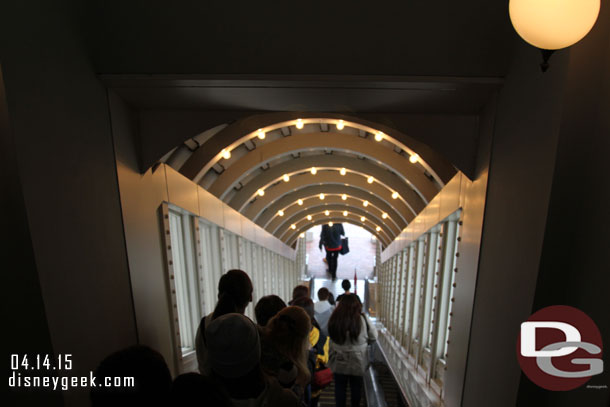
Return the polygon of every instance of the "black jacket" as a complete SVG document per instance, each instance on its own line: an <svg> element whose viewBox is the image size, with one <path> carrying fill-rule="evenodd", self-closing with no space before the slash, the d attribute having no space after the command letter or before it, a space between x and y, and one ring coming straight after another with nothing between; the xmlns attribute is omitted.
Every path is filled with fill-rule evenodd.
<svg viewBox="0 0 610 407"><path fill-rule="evenodd" d="M325 224L323 225L320 237L319 248L321 249L323 245L328 249L338 249L341 245L341 236L345 235L344 229L341 223L336 223L332 227Z"/></svg>

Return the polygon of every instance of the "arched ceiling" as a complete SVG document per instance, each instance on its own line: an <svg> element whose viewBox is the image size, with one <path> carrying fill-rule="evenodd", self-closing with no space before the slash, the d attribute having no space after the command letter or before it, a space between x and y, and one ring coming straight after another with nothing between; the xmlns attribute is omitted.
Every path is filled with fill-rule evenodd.
<svg viewBox="0 0 610 407"><path fill-rule="evenodd" d="M385 245L389 244L427 204L457 171L442 156L413 139L390 128L350 117L325 114L310 114L295 118L293 113L275 113L247 118L225 126L220 126L203 133L184 149L175 150L164 158L165 162L286 243L293 244L298 234L321 221L349 221L365 228L375 235Z"/></svg>
<svg viewBox="0 0 610 407"><path fill-rule="evenodd" d="M387 212L380 209L371 203L364 208L362 200L346 196L344 201L340 195L325 195L325 200L320 200L318 194L302 199L302 205L296 203L282 210L278 210L271 220L263 227L274 234L285 222L291 223L295 216L302 217L303 213L308 214L318 210L325 210L348 211L373 219L377 219L378 224L388 226L394 234L399 233L404 227L401 223L396 221L391 212Z"/></svg>
<svg viewBox="0 0 610 407"><path fill-rule="evenodd" d="M260 224L259 217L266 208L291 192L297 192L295 199L302 198L307 191L311 194L328 193L336 192L361 197L361 199L368 199L368 195L373 194L395 210L404 219L405 223L410 221L425 205L421 199L413 194L403 194L417 199L410 205L405 202L404 196L399 195L394 199L392 198L393 192L400 190L398 183L394 183L388 188L378 182L368 184L365 178L358 174L348 173L340 178L338 183L337 173L341 169L335 169L331 171L321 170L316 175L312 175L309 170L294 177L291 173L291 179L296 183L286 182L275 183L273 188L267 188L264 196L258 196L245 207L244 214ZM305 190L310 187L318 187L319 189ZM333 187L320 188L330 184ZM287 204L292 203L287 200Z"/></svg>
<svg viewBox="0 0 610 407"><path fill-rule="evenodd" d="M292 207L296 205L298 207L298 200L303 199L303 206L302 211L306 210L310 206L316 206L322 204L341 204L343 193L348 199L342 204L346 209L355 208L363 208L365 200L368 204L366 209L378 213L387 213L393 219L392 222L397 224L401 230L408 225L408 223L412 218L405 220L391 205L365 190L341 184L324 184L310 186L287 194L272 204L268 205L266 209L256 221L256 223L265 228L269 227L269 223L277 214L279 210L287 211ZM324 194L324 200L320 200L320 194Z"/></svg>

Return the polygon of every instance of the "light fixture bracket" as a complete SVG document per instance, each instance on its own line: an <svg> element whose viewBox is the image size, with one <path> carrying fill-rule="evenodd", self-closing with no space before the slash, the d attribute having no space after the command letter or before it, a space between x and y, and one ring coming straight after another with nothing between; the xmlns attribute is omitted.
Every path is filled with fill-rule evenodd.
<svg viewBox="0 0 610 407"><path fill-rule="evenodd" d="M540 49L542 57L542 62L540 65L540 67L543 73L545 72L549 69L550 65L548 61L549 61L550 57L554 54L555 50L541 49Z"/></svg>

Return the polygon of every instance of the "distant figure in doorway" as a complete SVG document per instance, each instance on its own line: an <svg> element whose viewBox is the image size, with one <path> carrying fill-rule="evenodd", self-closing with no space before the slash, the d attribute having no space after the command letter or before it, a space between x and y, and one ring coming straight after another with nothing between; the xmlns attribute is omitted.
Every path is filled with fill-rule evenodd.
<svg viewBox="0 0 610 407"><path fill-rule="evenodd" d="M317 294L319 301L314 304L314 316L320 327L320 331L325 335L328 336L328 322L333 311L335 307L331 305L329 301L331 294L329 290L325 287L323 287L318 290Z"/></svg>
<svg viewBox="0 0 610 407"><path fill-rule="evenodd" d="M338 296L336 300L338 302L340 302L342 298L346 295L351 294L351 283L348 279L344 279L341 284L342 287L344 291L344 293ZM361 303L360 297L355 294L352 295L356 296Z"/></svg>
<svg viewBox="0 0 610 407"><path fill-rule="evenodd" d="M342 248L341 236L345 236L345 232L342 223L337 223L332 226L324 224L321 232L319 245L319 249L322 250L322 246L324 246L326 253L326 260L328 265L328 269L333 281L336 279L336 275L338 263L338 256Z"/></svg>
<svg viewBox="0 0 610 407"><path fill-rule="evenodd" d="M335 399L337 407L345 407L348 383L351 390L351 407L359 406L362 393L363 382L362 378L368 364L367 345L377 340L377 332L374 326L361 311L362 305L355 294L345 294L338 304L329 321L330 349L329 366L335 375Z"/></svg>

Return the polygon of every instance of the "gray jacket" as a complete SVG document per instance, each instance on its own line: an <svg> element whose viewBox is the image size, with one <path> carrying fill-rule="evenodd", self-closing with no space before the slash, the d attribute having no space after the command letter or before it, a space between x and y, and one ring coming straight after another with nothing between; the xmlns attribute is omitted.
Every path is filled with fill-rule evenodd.
<svg viewBox="0 0 610 407"><path fill-rule="evenodd" d="M368 366L368 357L367 350L369 344L377 340L377 330L364 314L361 318L362 325L359 336L354 340L348 339L344 344L340 345L331 340L330 342L329 361L328 365L334 373L349 375L362 376Z"/></svg>

